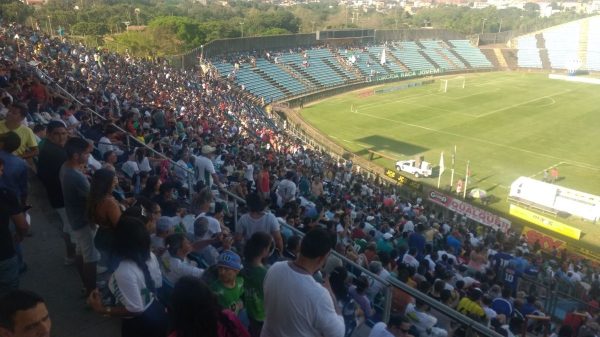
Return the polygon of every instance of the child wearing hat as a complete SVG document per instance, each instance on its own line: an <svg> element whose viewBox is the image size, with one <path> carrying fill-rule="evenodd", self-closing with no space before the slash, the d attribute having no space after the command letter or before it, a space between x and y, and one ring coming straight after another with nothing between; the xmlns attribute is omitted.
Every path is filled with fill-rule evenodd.
<svg viewBox="0 0 600 337"><path fill-rule="evenodd" d="M242 265L240 256L231 250L226 250L220 254L217 263L218 273L218 277L215 281L211 283L211 289L218 297L218 301L223 308L232 310L237 315L243 307L242 298L244 283L243 278L237 275L243 267Z"/></svg>

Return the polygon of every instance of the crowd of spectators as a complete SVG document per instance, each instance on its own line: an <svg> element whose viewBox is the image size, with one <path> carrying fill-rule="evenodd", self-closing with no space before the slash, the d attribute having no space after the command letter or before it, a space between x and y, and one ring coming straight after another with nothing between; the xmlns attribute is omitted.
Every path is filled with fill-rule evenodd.
<svg viewBox="0 0 600 337"><path fill-rule="evenodd" d="M532 287L525 294L517 287L519 279L534 279L541 284L574 288L584 303L556 332L561 337L598 337L599 272L589 261L577 261L558 251L544 255L539 244L530 245L514 232L499 232L436 209L417 196L408 199L397 194L396 188L375 183L356 171L351 162L339 161L308 147L269 120L261 108L248 101L211 73L172 69L164 60L144 61L102 50L90 50L18 25L4 25L1 37L0 84L3 119L0 125L0 295L8 299L27 296L17 292L19 273L27 272L19 244L28 234L28 173L36 174L47 190L50 203L60 216L65 242L65 264L77 267L89 307L103 315L122 318L122 336L348 336L363 322L373 326L371 336L445 337L466 335L465 329L425 302L393 287L391 317L387 325L381 322L386 285L371 276L404 283L508 337L526 328L535 333L543 327L525 320L528 315L546 316L541 299L549 294ZM42 300L30 294L31 306L0 305L0 331L15 329L14 313L38 308ZM242 209L243 216L234 220L233 207ZM339 255L355 263L349 266ZM49 323L38 326L50 330Z"/></svg>

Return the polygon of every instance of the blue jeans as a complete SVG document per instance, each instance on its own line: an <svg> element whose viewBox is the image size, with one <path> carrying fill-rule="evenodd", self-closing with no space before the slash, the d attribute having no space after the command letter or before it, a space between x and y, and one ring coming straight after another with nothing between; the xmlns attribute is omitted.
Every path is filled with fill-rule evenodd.
<svg viewBox="0 0 600 337"><path fill-rule="evenodd" d="M0 261L0 297L2 297L9 292L18 288L19 284L19 263L17 255L13 256L13 257Z"/></svg>

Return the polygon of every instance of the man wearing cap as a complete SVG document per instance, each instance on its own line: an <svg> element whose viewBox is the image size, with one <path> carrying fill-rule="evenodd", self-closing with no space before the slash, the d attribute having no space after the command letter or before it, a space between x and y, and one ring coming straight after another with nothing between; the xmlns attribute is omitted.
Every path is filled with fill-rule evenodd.
<svg viewBox="0 0 600 337"><path fill-rule="evenodd" d="M323 229L318 228L311 231L302 239L300 253L295 261L276 262L268 271L263 284L264 292L265 314L266 318L260 337L294 337L298 336L309 337L327 336L332 337L343 337L345 332L344 321L339 309L334 304L336 300L326 276L324 284L318 284L312 276L322 268L331 250L335 244L335 236Z"/></svg>
<svg viewBox="0 0 600 337"><path fill-rule="evenodd" d="M218 274L218 279L211 283L210 287L217 296L220 304L223 308L229 309L238 314L243 307L242 297L244 286L244 279L238 275L243 266L242 265L240 256L230 250L227 250L220 254L217 262Z"/></svg>
<svg viewBox="0 0 600 337"><path fill-rule="evenodd" d="M41 150L38 159L38 176L46 188L48 199L51 205L59 215L62 223L67 255L65 259L66 264L74 263L75 251L75 247L70 238L71 229L66 214L61 184L59 177L60 168L67 159L67 155L64 147L68 137L68 133L65 124L61 121L52 121L47 125L46 140Z"/></svg>
<svg viewBox="0 0 600 337"><path fill-rule="evenodd" d="M203 182L205 186L212 186L213 183L220 184L219 179L211 159L215 152L216 148L209 145L203 145L201 149L201 155L195 156L194 165L196 172L196 177L198 182Z"/></svg>
<svg viewBox="0 0 600 337"><path fill-rule="evenodd" d="M38 155L38 147L35 135L31 129L23 124L28 112L28 108L23 104L18 103L10 106L5 120L0 122L0 134L12 131L18 135L20 139L20 145L14 152L14 154L26 160Z"/></svg>

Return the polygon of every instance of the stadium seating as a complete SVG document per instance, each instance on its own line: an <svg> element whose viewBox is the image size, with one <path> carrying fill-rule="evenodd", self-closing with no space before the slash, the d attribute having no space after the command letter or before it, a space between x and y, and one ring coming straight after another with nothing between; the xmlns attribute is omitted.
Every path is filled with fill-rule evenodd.
<svg viewBox="0 0 600 337"><path fill-rule="evenodd" d="M528 35L526 36L522 36L518 38L518 50L517 54L518 60L518 66L526 68L542 68L542 62L540 56L539 51L536 44L536 39L534 35Z"/></svg>
<svg viewBox="0 0 600 337"><path fill-rule="evenodd" d="M449 41L454 47L454 51L460 55L474 68L488 68L492 67L492 64L479 49L475 47L467 40L451 40Z"/></svg>
<svg viewBox="0 0 600 337"><path fill-rule="evenodd" d="M578 59L579 41L581 22L574 22L567 24L561 25L543 32L546 47L552 68L555 69L571 69Z"/></svg>
<svg viewBox="0 0 600 337"><path fill-rule="evenodd" d="M590 19L589 24L589 28L587 48L587 66L588 70L600 71L600 17L595 17Z"/></svg>
<svg viewBox="0 0 600 337"><path fill-rule="evenodd" d="M269 58L256 57L256 66L252 67L245 62L232 77L234 68L231 63L215 62L214 66L222 77L228 77L251 93L268 101L296 96L309 91L338 86L355 81L366 79L373 80L373 76L381 76L431 70L438 68L443 71L473 68L489 68L493 67L480 50L473 46L466 40L454 40L449 44L443 41L426 40L418 42L404 41L360 48L331 50L327 48L316 48L300 51L273 52ZM386 51L386 63L381 65L381 58L384 47Z"/></svg>
<svg viewBox="0 0 600 337"><path fill-rule="evenodd" d="M283 70L277 65L263 58L256 59L257 68L280 85L284 87L287 91L293 95L299 94L307 90L307 87L298 80Z"/></svg>

